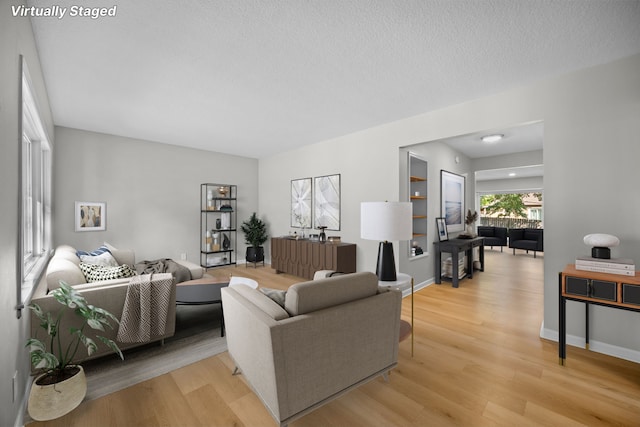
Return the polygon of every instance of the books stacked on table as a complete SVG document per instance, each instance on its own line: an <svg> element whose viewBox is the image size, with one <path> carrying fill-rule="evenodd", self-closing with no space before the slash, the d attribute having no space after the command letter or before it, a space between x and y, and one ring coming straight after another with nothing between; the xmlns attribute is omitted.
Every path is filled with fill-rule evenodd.
<svg viewBox="0 0 640 427"><path fill-rule="evenodd" d="M634 260L622 258L615 258L607 259L595 258L588 256L581 256L576 258L575 266L577 270L580 270L615 274L631 276L635 276L635 265Z"/></svg>
<svg viewBox="0 0 640 427"><path fill-rule="evenodd" d="M452 258L450 257L442 262L442 276L448 278L453 278L452 269ZM459 279L464 277L466 273L465 268L465 258L464 253L460 253L458 261L458 277Z"/></svg>

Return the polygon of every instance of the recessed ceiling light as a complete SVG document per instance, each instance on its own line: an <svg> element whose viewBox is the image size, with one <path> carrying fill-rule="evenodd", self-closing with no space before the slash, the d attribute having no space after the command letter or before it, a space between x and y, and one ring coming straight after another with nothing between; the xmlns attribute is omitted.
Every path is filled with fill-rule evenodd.
<svg viewBox="0 0 640 427"><path fill-rule="evenodd" d="M493 135L488 135L484 136L481 138L483 142L489 143L493 143L498 141L502 139L505 136L502 134L491 134Z"/></svg>
<svg viewBox="0 0 640 427"><path fill-rule="evenodd" d="M513 177L517 175L516 174L515 172L512 172L508 174L509 177Z"/></svg>

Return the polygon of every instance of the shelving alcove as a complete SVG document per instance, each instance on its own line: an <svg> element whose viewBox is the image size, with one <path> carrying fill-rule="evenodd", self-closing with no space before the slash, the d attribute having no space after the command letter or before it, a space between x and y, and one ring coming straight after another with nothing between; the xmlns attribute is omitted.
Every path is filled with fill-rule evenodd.
<svg viewBox="0 0 640 427"><path fill-rule="evenodd" d="M413 153L408 153L409 159L408 158L409 173L408 184L409 200L412 204L413 214L413 237L409 244L408 250L410 259L411 258L426 254L428 246L427 235L428 218L427 217L427 192L428 188L427 181L427 162L423 159ZM415 244L423 250L422 254L415 254L412 250Z"/></svg>
<svg viewBox="0 0 640 427"><path fill-rule="evenodd" d="M237 244L237 186L228 184L201 183L200 200L201 209L200 218L200 265L205 268L211 268L236 264Z"/></svg>

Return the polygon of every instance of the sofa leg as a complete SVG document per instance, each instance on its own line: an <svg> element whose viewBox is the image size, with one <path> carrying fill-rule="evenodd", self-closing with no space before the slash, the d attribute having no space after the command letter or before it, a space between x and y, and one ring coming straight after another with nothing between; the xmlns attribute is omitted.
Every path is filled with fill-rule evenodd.
<svg viewBox="0 0 640 427"><path fill-rule="evenodd" d="M501 254L503 251L503 246L501 246Z"/></svg>
<svg viewBox="0 0 640 427"><path fill-rule="evenodd" d="M386 372L382 374L383 378L385 382L389 382L389 376L390 372Z"/></svg>
<svg viewBox="0 0 640 427"><path fill-rule="evenodd" d="M535 250L534 252L534 260L536 258L536 254L537 254Z"/></svg>
<svg viewBox="0 0 640 427"><path fill-rule="evenodd" d="M233 376L241 374L239 367L235 366L233 373L232 371L232 376Z"/></svg>

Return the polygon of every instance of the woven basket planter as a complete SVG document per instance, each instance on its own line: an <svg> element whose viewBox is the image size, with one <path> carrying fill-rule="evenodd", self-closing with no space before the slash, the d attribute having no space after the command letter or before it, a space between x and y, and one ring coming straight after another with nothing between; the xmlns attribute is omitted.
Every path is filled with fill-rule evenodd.
<svg viewBox="0 0 640 427"><path fill-rule="evenodd" d="M38 380L47 374L40 375L33 382L30 393L28 403L28 412L32 419L39 421L51 420L62 416L68 413L77 407L85 397L87 390L86 376L82 367L78 365L79 371L72 377L58 383L47 385L37 385Z"/></svg>

